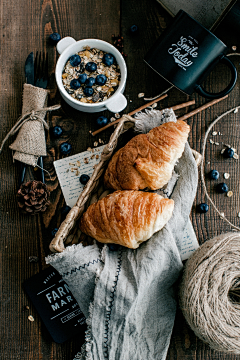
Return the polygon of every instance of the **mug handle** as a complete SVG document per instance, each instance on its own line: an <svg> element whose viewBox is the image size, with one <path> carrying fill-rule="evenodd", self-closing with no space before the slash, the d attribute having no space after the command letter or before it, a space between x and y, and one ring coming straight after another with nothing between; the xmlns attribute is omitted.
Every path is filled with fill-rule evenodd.
<svg viewBox="0 0 240 360"><path fill-rule="evenodd" d="M220 58L219 62L223 63L228 66L228 67L231 71L232 78L229 84L225 89L220 92L216 93L211 93L203 89L201 85L197 85L195 89L196 92L206 98L213 99L221 98L231 92L235 85L237 80L237 72L236 68L232 62L227 56L224 55Z"/></svg>

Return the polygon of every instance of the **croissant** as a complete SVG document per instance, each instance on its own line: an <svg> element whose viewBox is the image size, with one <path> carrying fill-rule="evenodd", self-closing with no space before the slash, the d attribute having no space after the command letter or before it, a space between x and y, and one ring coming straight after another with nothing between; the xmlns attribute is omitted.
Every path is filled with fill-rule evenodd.
<svg viewBox="0 0 240 360"><path fill-rule="evenodd" d="M136 136L132 139L122 148L116 152L110 161L104 176L104 183L106 188L117 190L137 190L147 188L154 190L158 189L167 184L171 177L175 163L182 155L188 136L190 129L189 125L180 120L176 122L169 122L152 129L148 134L141 134Z"/></svg>
<svg viewBox="0 0 240 360"><path fill-rule="evenodd" d="M81 231L90 236L103 243L113 243L134 249L138 248L141 243L147 240L156 232L163 228L172 215L174 204L173 200L164 198L156 193L151 193L131 190L129 191L117 191L92 204L82 216L79 224Z"/></svg>

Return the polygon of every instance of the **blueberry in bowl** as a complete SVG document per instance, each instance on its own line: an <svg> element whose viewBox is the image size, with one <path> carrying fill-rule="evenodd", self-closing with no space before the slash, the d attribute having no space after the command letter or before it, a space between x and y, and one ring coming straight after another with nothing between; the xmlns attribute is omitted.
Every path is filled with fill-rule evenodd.
<svg viewBox="0 0 240 360"><path fill-rule="evenodd" d="M93 62L88 62L85 67L85 69L89 72L93 72L97 70L97 64Z"/></svg>
<svg viewBox="0 0 240 360"><path fill-rule="evenodd" d="M97 75L95 80L97 85L102 86L103 84L104 86L107 80L107 77L105 75L101 74L99 75Z"/></svg>
<svg viewBox="0 0 240 360"><path fill-rule="evenodd" d="M71 79L70 86L71 88L75 90L76 90L81 87L81 84L78 79L73 79L72 81Z"/></svg>
<svg viewBox="0 0 240 360"><path fill-rule="evenodd" d="M81 62L81 57L77 54L75 54L71 56L69 60L71 65L71 66L75 67L79 65Z"/></svg>
<svg viewBox="0 0 240 360"><path fill-rule="evenodd" d="M90 77L86 79L85 84L87 86L88 86L92 87L95 83L95 78L94 77Z"/></svg>
<svg viewBox="0 0 240 360"><path fill-rule="evenodd" d="M80 83L81 84L85 84L85 83L87 79L87 74L83 73L84 74L80 74L78 78L78 80Z"/></svg>
<svg viewBox="0 0 240 360"><path fill-rule="evenodd" d="M109 66L113 65L113 64L115 61L115 59L113 55L109 53L105 53L107 54L104 54L103 59L102 59L104 64L107 66Z"/></svg>
<svg viewBox="0 0 240 360"><path fill-rule="evenodd" d="M87 86L86 88L85 86L84 93L87 97L88 97L92 96L94 91L92 87Z"/></svg>

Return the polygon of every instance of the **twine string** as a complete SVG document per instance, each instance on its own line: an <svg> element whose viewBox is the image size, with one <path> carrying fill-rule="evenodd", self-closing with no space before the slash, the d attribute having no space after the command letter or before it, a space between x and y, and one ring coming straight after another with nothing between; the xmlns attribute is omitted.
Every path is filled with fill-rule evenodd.
<svg viewBox="0 0 240 360"><path fill-rule="evenodd" d="M0 151L1 154L3 147L5 143L9 138L9 137L13 135L28 121L37 120L41 122L46 129L49 129L47 122L38 114L45 111L51 111L56 110L60 108L60 105L55 105L53 106L43 108L35 109L31 111L26 113L19 117L16 123L8 133L3 140L1 144Z"/></svg>
<svg viewBox="0 0 240 360"><path fill-rule="evenodd" d="M205 134L203 143L202 158L200 169L201 171L201 179L204 191L204 194L212 205L215 211L219 214L222 219L226 222L233 228L239 231L240 231L240 228L232 223L224 216L221 213L208 193L206 186L204 174L205 154L207 139L210 132L214 125L225 116L239 109L240 105L229 110L222 114L213 121L208 128Z"/></svg>

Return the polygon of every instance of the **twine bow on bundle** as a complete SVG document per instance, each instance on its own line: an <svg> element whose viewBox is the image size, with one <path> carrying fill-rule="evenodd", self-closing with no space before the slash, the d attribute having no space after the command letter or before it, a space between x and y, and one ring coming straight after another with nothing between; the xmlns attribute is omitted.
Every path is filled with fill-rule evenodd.
<svg viewBox="0 0 240 360"><path fill-rule="evenodd" d="M49 128L47 123L44 119L47 111L56 110L60 108L60 105L50 106L52 107L46 107L47 101L48 90L36 87L29 84L24 84L22 114L13 127L6 136L3 141L0 148L0 154L5 143L9 137L19 132L16 139L9 147L14 151L13 158L14 159L29 165L36 166L40 156L47 156L45 136L45 129Z"/></svg>

